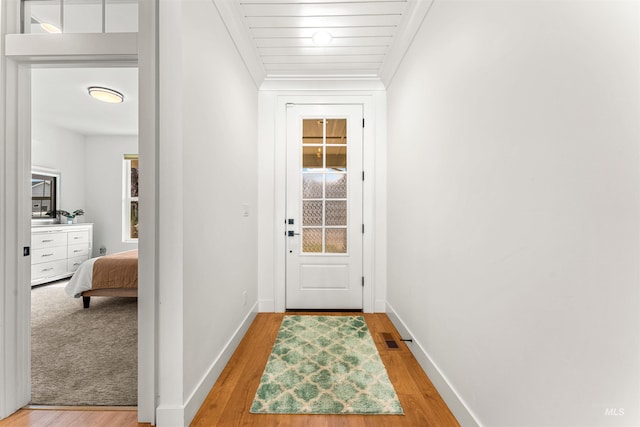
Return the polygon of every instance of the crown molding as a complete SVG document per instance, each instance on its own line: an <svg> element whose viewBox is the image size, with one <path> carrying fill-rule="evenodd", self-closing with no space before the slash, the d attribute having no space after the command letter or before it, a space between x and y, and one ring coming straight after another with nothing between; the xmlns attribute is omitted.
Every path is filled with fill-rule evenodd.
<svg viewBox="0 0 640 427"><path fill-rule="evenodd" d="M252 77L257 88L260 87L266 75L266 73L254 42L251 38L245 25L241 9L238 0L212 0L219 13L226 28L231 38L247 69Z"/></svg>
<svg viewBox="0 0 640 427"><path fill-rule="evenodd" d="M424 1L426 0L409 0L406 11L399 26L399 31L394 37L388 54L379 72L380 77L386 88L390 86L397 70L429 11L435 0Z"/></svg>

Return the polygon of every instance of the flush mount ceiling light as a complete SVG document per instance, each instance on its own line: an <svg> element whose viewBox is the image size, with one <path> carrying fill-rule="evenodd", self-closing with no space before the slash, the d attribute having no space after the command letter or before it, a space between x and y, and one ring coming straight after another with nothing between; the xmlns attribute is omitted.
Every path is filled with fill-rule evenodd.
<svg viewBox="0 0 640 427"><path fill-rule="evenodd" d="M121 103L125 100L123 94L115 90L103 87L95 86L90 86L88 90L89 95L98 100L109 103Z"/></svg>
<svg viewBox="0 0 640 427"><path fill-rule="evenodd" d="M45 31L49 33L56 34L62 33L61 29L55 25L50 23L44 22L40 22L40 27Z"/></svg>
<svg viewBox="0 0 640 427"><path fill-rule="evenodd" d="M31 24L35 24L39 25L42 29L48 33L57 34L62 33L62 32L61 28L56 25L52 23L43 21L38 18L32 15L31 20Z"/></svg>
<svg viewBox="0 0 640 427"><path fill-rule="evenodd" d="M331 34L325 31L319 31L315 33L314 33L312 37L312 40L315 45L322 46L326 46L330 44L333 38Z"/></svg>

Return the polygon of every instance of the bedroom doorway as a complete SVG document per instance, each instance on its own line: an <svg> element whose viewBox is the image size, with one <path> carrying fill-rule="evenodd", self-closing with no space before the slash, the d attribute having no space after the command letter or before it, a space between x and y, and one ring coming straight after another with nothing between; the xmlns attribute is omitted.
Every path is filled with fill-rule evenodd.
<svg viewBox="0 0 640 427"><path fill-rule="evenodd" d="M74 298L65 292L70 276L86 261L98 256L137 249L138 242L131 234L132 205L131 190L131 162L126 158L138 154L138 71L137 67L89 67L85 65L31 69L31 214L32 218L31 295L31 405L52 406L136 406L138 394L137 371L137 338L138 320L136 298L94 297L88 310L83 308L82 298ZM117 102L104 102L91 96L90 88L110 89ZM43 184L38 176L51 177L50 184Z"/></svg>

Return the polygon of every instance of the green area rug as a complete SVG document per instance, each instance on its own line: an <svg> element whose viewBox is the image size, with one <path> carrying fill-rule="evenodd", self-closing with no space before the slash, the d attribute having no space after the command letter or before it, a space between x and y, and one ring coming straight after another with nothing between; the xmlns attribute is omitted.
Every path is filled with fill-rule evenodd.
<svg viewBox="0 0 640 427"><path fill-rule="evenodd" d="M251 413L304 414L403 414L402 408L363 317L359 316L285 316L282 323L251 408Z"/></svg>

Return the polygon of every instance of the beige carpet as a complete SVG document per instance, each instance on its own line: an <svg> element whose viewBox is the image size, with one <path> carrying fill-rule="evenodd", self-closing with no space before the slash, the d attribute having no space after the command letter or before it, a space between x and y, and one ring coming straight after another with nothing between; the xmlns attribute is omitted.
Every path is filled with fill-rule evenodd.
<svg viewBox="0 0 640 427"><path fill-rule="evenodd" d="M92 297L90 309L83 309L81 299L72 298L66 295L62 286L52 285L32 289L32 401L32 405L65 405L128 406L137 404L137 298Z"/></svg>

